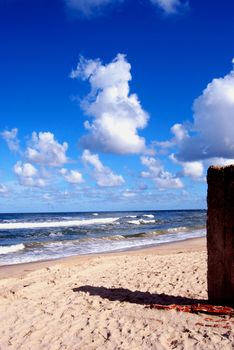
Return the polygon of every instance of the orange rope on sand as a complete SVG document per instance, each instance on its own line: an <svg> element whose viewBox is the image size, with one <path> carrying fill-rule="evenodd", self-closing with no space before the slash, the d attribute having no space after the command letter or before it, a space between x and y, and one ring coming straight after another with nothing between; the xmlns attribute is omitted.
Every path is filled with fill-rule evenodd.
<svg viewBox="0 0 234 350"><path fill-rule="evenodd" d="M199 312L208 314L219 315L225 315L234 316L234 310L232 307L222 306L216 306L208 304L202 304L182 305L175 304L167 305L156 304L152 304L148 306L145 306L148 308L162 310L171 310L173 309L177 311L193 313L197 313Z"/></svg>

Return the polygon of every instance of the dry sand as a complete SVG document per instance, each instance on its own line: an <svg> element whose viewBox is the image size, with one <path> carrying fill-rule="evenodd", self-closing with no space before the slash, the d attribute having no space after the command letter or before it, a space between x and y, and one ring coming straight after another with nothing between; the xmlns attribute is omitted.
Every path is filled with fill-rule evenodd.
<svg viewBox="0 0 234 350"><path fill-rule="evenodd" d="M191 314L182 312L150 309L145 307L152 303L168 304L173 303L186 304L207 298L206 272L207 262L205 239L196 239L183 242L143 250L111 254L77 257L56 261L4 267L0 268L0 349L49 349L53 350L62 349L129 349L133 350L142 349L221 349L234 349L234 320L228 317L208 316L201 314Z"/></svg>

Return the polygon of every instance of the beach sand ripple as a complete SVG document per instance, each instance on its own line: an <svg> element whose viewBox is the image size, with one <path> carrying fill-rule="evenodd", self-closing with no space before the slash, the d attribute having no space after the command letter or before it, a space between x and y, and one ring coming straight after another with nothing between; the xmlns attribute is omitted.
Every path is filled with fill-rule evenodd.
<svg viewBox="0 0 234 350"><path fill-rule="evenodd" d="M207 265L204 239L202 246L192 250L183 248L162 253L153 250L130 253L123 253L70 259L22 274L12 278L5 278L0 280L0 349L109 349L203 349L233 349L234 335L234 321L228 317L209 316L202 314L191 314L182 312L151 309L145 306L154 303L165 305L173 303L186 304L207 300L206 270Z"/></svg>

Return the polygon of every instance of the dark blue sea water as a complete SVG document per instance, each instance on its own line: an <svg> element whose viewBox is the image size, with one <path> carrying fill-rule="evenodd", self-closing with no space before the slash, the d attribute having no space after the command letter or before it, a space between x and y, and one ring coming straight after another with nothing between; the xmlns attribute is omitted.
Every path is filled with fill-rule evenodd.
<svg viewBox="0 0 234 350"><path fill-rule="evenodd" d="M106 252L153 246L165 243L205 236L206 210L180 210L178 211L144 211L122 212L70 213L51 213L9 214L0 214L0 265L11 264L60 258L75 255Z"/></svg>

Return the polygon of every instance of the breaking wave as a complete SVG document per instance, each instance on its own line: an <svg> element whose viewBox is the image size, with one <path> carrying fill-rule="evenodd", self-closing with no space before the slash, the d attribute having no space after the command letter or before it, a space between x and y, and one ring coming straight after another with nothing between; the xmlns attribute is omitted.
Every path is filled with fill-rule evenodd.
<svg viewBox="0 0 234 350"><path fill-rule="evenodd" d="M35 222L22 222L4 223L0 223L0 230L7 229L7 230L12 229L23 229L28 228L26 229L43 228L64 227L85 226L90 225L107 224L111 224L118 220L120 218L115 218L110 218L91 219L83 220L71 220L57 221Z"/></svg>
<svg viewBox="0 0 234 350"><path fill-rule="evenodd" d="M4 246L0 246L0 254L7 254L17 252L17 251L22 250L25 248L24 244L15 244L17 245Z"/></svg>
<svg viewBox="0 0 234 350"><path fill-rule="evenodd" d="M138 225L145 224L151 224L156 223L156 220L148 220L141 219L137 220L134 220L128 221L128 224Z"/></svg>
<svg viewBox="0 0 234 350"><path fill-rule="evenodd" d="M109 212L99 213L94 211L89 213L41 213L19 214L0 214L0 266L8 264L15 264L25 262L47 260L61 258L67 256L89 254L116 251L122 251L130 249L137 249L141 247L153 246L169 242L179 241L197 237L202 237L206 235L205 223L206 217L206 211L158 211Z"/></svg>

